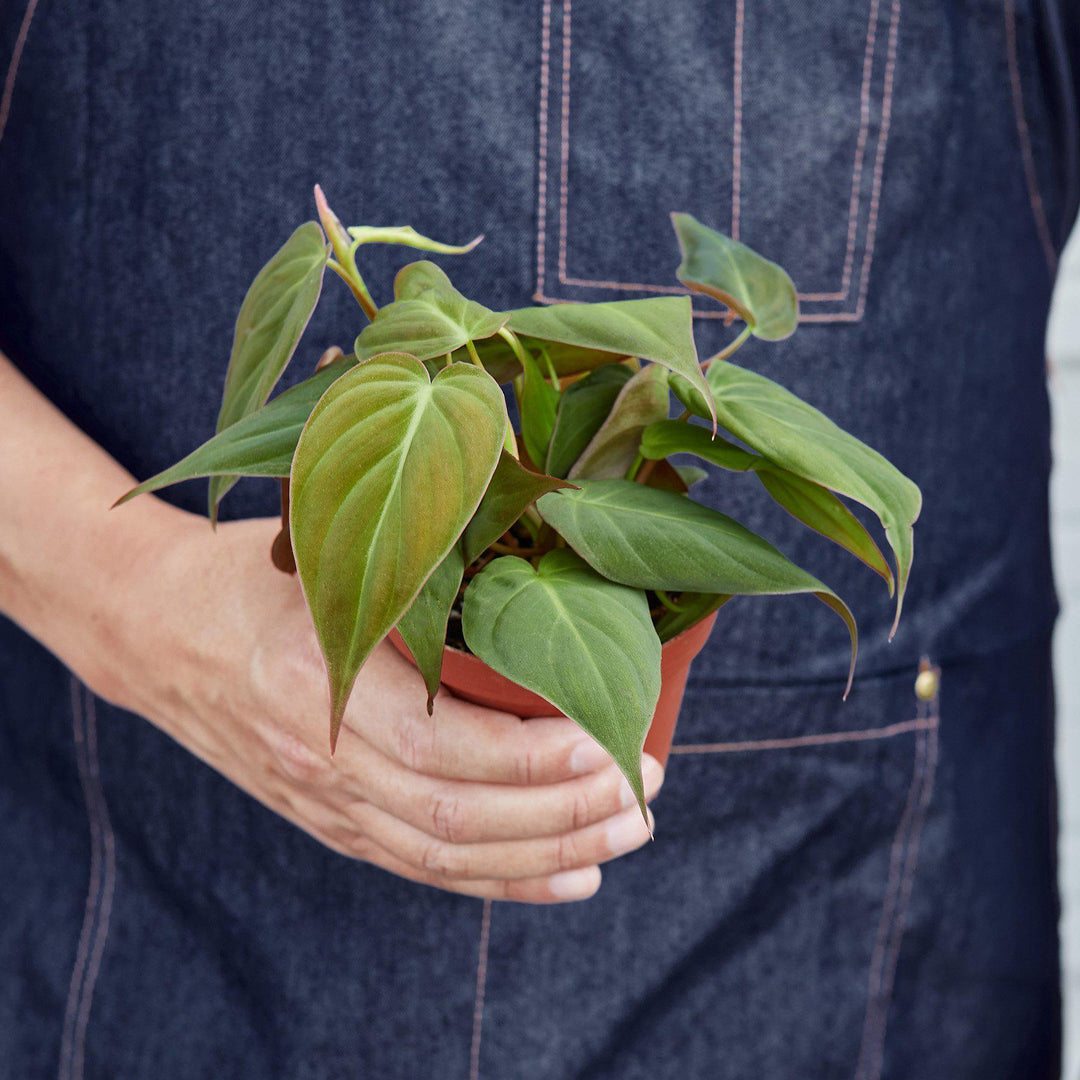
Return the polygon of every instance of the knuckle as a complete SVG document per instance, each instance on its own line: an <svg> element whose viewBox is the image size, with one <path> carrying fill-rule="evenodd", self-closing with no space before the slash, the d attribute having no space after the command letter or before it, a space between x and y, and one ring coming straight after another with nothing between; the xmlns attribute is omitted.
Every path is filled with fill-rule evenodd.
<svg viewBox="0 0 1080 1080"><path fill-rule="evenodd" d="M458 844L466 842L469 838L469 816L463 802L455 795L444 791L436 794L431 801L430 816L433 835L448 844Z"/></svg>
<svg viewBox="0 0 1080 1080"><path fill-rule="evenodd" d="M273 747L281 771L289 780L302 785L314 785L322 778L326 770L326 762L300 739L290 732L275 729L272 738Z"/></svg>
<svg viewBox="0 0 1080 1080"><path fill-rule="evenodd" d="M535 778L542 774L542 756L534 747L527 747L524 751L515 757L516 766L515 770L517 783L521 786L532 786L535 782Z"/></svg>
<svg viewBox="0 0 1080 1080"><path fill-rule="evenodd" d="M393 726L394 736L394 753L398 760L411 771L423 773L431 771L436 759L434 729L434 725L422 725L412 720L404 718Z"/></svg>
<svg viewBox="0 0 1080 1080"><path fill-rule="evenodd" d="M555 860L557 872L572 869L582 864L582 856L579 842L573 834L563 834L556 839Z"/></svg>
<svg viewBox="0 0 1080 1080"><path fill-rule="evenodd" d="M594 810L594 800L589 788L583 786L574 791L571 810L571 830L577 830L583 828L592 821Z"/></svg>
<svg viewBox="0 0 1080 1080"><path fill-rule="evenodd" d="M460 860L455 855L450 845L440 840L434 840L424 846L421 856L421 869L427 872L440 877L449 876L461 876Z"/></svg>

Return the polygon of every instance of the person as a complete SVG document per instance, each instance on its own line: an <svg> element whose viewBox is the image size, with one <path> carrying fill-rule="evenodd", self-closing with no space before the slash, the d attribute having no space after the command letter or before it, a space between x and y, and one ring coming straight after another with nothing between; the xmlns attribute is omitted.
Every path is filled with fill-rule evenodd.
<svg viewBox="0 0 1080 1080"><path fill-rule="evenodd" d="M0 12L0 297L0 825L0 1059L11 1076L30 1077L621 1077L1054 1077L1060 1041L1049 646L1055 610L1047 532L1048 423L1042 342L1057 256L1076 210L1075 34L1050 0L921 5L885 0L806 5L761 0L521 4L436 0L420 5L30 3ZM700 497L763 533L851 600L863 632L855 690L842 704L847 641L807 599L735 600L693 669L668 770L644 763L658 829L651 845L614 769L566 719L521 720L440 695L429 721L419 677L388 645L373 654L354 691L336 756L328 756L324 677L297 583L271 567L277 486L248 480L227 497L216 533L203 518L204 488L191 484L108 512L118 495L195 447L213 430L233 317L248 281L311 208L315 181L347 223L405 224L452 243L487 234L478 252L443 264L460 290L493 308L659 294L676 285L667 212L685 209L782 263L800 288L802 327L784 344L749 344L738 360L779 379L894 460L925 491L911 586L897 638L887 643L892 611L870 575L775 513L736 476L711 479ZM363 317L331 280L285 383L305 377L325 348L350 342ZM702 356L730 337L719 307L695 299ZM384 282L409 253L373 248L363 264L370 283Z"/></svg>

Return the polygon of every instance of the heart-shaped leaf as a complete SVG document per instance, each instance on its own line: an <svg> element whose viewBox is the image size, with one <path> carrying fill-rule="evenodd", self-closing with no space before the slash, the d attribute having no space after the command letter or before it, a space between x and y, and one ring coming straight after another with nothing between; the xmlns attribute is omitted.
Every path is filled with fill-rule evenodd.
<svg viewBox="0 0 1080 1080"><path fill-rule="evenodd" d="M465 245L451 245L434 240L420 234L411 226L393 226L385 227L363 226L355 226L347 229L348 234L359 244L382 243L407 246L416 249L445 254L463 254L472 251L483 239L483 235L479 235Z"/></svg>
<svg viewBox="0 0 1080 1080"><path fill-rule="evenodd" d="M790 277L780 266L764 258L747 246L704 225L689 214L674 212L671 216L684 259L675 274L689 288L712 296L729 307L747 322L754 335L765 340L780 340L789 336L798 326L799 311L797 295Z"/></svg>
<svg viewBox="0 0 1080 1080"><path fill-rule="evenodd" d="M658 365L647 365L634 375L620 391L608 416L574 464L569 473L571 480L581 477L612 478L624 476L636 458L644 431L651 425L667 417L669 405L667 372Z"/></svg>
<svg viewBox="0 0 1080 1080"><path fill-rule="evenodd" d="M427 706L428 714L432 716L434 699L439 690L448 619L463 578L464 564L460 544L455 544L424 584L416 598L397 624L397 629L410 652L425 682L428 695Z"/></svg>
<svg viewBox="0 0 1080 1080"><path fill-rule="evenodd" d="M507 320L508 314L494 312L462 295L438 266L428 261L418 261L403 267L395 278L395 301L381 308L372 323L363 330L356 340L355 354L362 360L389 350L405 350L422 361L451 352L473 341L493 336Z"/></svg>
<svg viewBox="0 0 1080 1080"><path fill-rule="evenodd" d="M355 677L371 651L409 608L425 581L448 554L479 505L500 457L507 418L501 389L485 372L471 365L451 364L432 381L416 357L399 353L379 356L360 364L341 377L319 401L301 435L292 465L290 526L298 573L328 669L331 700L331 740L333 745Z"/></svg>
<svg viewBox="0 0 1080 1080"><path fill-rule="evenodd" d="M285 477L290 473L293 455L302 429L317 402L330 385L355 363L355 359L342 357L323 368L310 378L281 394L259 410L245 417L212 438L179 462L134 488L117 501L117 506L137 496L195 477L229 475Z"/></svg>
<svg viewBox="0 0 1080 1080"><path fill-rule="evenodd" d="M584 480L578 490L560 491L542 497L536 505L541 514L595 570L605 577L636 588L737 595L811 593L841 616L851 636L853 674L858 635L852 613L832 590L784 556L768 542L725 515L673 493L622 480Z"/></svg>
<svg viewBox="0 0 1080 1080"><path fill-rule="evenodd" d="M913 557L913 526L922 508L919 488L884 457L841 428L823 414L775 382L729 362L715 362L709 367L709 381L714 391L720 422L725 428L776 465L870 508L881 521L897 562L896 613L893 629L898 624Z"/></svg>
<svg viewBox="0 0 1080 1080"><path fill-rule="evenodd" d="M608 364L593 371L564 389L560 396L546 463L546 471L552 476L565 476L611 412L619 393L634 373L623 364Z"/></svg>
<svg viewBox="0 0 1080 1080"><path fill-rule="evenodd" d="M236 323L233 342L216 430L220 432L264 405L292 356L318 302L330 250L318 222L302 224L257 275L244 298ZM212 521L216 521L219 502L236 481L236 476L221 475L213 478L210 485L209 512Z"/></svg>
<svg viewBox="0 0 1080 1080"><path fill-rule="evenodd" d="M528 352L523 350L524 368L520 398L521 436L527 453L532 463L539 468L543 467L554 427L559 398L559 391L547 382L534 359Z"/></svg>
<svg viewBox="0 0 1080 1080"><path fill-rule="evenodd" d="M564 549L545 554L536 569L523 559L503 556L492 561L472 581L464 594L463 631L468 648L493 669L539 695L576 722L611 754L628 780L642 810L646 814L640 763L644 742L656 708L660 690L660 642L652 625L647 600L642 592L603 579L574 554Z"/></svg>
<svg viewBox="0 0 1080 1080"><path fill-rule="evenodd" d="M797 519L850 552L884 578L892 595L895 586L892 571L877 545L861 523L835 494L826 488L778 466L765 457L751 453L720 437L712 438L704 428L675 421L665 421L647 428L642 440L642 453L645 458L661 459L671 454L682 452L693 453L724 468L735 471L753 471L772 498Z"/></svg>
<svg viewBox="0 0 1080 1080"><path fill-rule="evenodd" d="M504 449L494 474L477 511L465 529L462 542L466 565L470 564L519 519L526 507L548 492L573 486L564 480L532 472L523 466Z"/></svg>

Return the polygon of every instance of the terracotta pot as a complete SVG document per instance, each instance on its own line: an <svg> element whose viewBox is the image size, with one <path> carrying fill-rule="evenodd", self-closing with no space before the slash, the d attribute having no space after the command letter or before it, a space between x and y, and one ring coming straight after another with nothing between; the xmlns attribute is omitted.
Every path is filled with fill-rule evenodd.
<svg viewBox="0 0 1080 1080"><path fill-rule="evenodd" d="M472 654L446 647L443 660L442 683L458 697L474 703L501 710L526 718L544 716L561 715L557 709L540 696L520 686L498 673ZM663 645L661 657L661 691L653 721L645 743L645 750L666 765L691 663L703 647L719 614L715 612ZM399 652L411 661L411 655L396 630L391 632L390 639Z"/></svg>

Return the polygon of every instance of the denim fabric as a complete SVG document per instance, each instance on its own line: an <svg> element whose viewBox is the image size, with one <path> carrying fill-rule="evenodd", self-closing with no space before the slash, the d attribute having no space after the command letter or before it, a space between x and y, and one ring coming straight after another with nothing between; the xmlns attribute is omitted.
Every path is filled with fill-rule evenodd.
<svg viewBox="0 0 1080 1080"><path fill-rule="evenodd" d="M459 288L494 307L640 296L671 287L678 256L665 215L682 209L739 236L789 268L802 295L803 325L787 343L748 345L738 360L782 381L889 456L925 489L905 619L890 646L891 608L875 576L787 520L740 476L712 477L699 496L761 532L851 600L863 632L859 674L849 703L839 703L847 635L810 599L739 600L726 607L692 675L653 846L611 866L597 900L569 909L494 908L411 885L329 853L237 791L142 720L95 701L16 627L0 623L0 1065L16 1077L387 1077L1051 1077L1056 1066L1058 1019L1048 647L1055 606L1047 552L1048 413L1042 348L1058 243L1073 210L1059 101L1070 76L1047 46L1041 0L675 0L671 3L441 0L414 5L39 0L0 9L0 58L14 57L0 134L0 346L77 423L141 478L176 460L212 432L236 308L253 273L311 209L316 180L348 222L407 223L447 241L487 234L475 255L441 261ZM334 279L286 381L302 378L328 344L348 344L363 321L346 291ZM275 513L276 485L244 481L223 504L227 516ZM941 707L917 713L912 684L921 655L943 666ZM408 252L372 250L365 258L378 302ZM702 355L731 335L707 300L695 300ZM188 509L203 508L204 484L163 493Z"/></svg>

